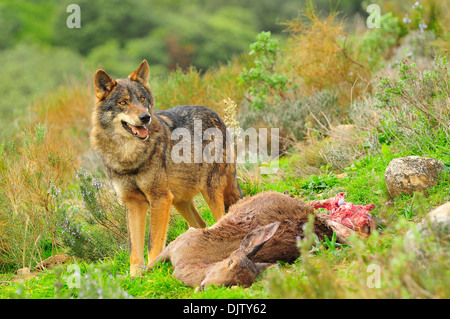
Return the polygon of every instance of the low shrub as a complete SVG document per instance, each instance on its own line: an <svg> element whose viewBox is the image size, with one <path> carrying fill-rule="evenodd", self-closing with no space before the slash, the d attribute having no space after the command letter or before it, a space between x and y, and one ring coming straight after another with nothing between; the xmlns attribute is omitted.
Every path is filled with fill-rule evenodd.
<svg viewBox="0 0 450 319"><path fill-rule="evenodd" d="M358 44L358 48L356 51L358 52L359 60L364 61L366 66L371 70L376 70L392 53L392 48L396 45L400 38L401 30L398 19L391 14L393 13L387 13L380 17L380 28L374 28L367 31Z"/></svg>
<svg viewBox="0 0 450 319"><path fill-rule="evenodd" d="M96 299L132 299L133 297L126 291L122 287L122 283L123 279L113 276L111 264L107 263L103 263L99 265L87 264L78 265L78 269L75 268L72 273L65 272L62 268L56 269L56 280L55 284L56 290L56 297L59 298ZM77 287L68 287L67 282L69 282Z"/></svg>
<svg viewBox="0 0 450 319"><path fill-rule="evenodd" d="M286 31L291 35L287 44L287 55L284 70L297 84L304 95L310 95L319 90L337 90L339 99L337 107L338 111L345 111L351 100L357 98L367 91L367 87L370 86L370 73L363 61L358 61L353 56L353 51L358 51L347 43L348 35L344 30L344 23L337 20L337 13L332 13L325 18L320 18L313 9L308 9L295 20L286 22L287 27Z"/></svg>
<svg viewBox="0 0 450 319"><path fill-rule="evenodd" d="M340 119L339 111L335 107L338 99L336 91L322 90L308 97L300 97L289 99L265 106L264 111L258 111L248 106L242 106L239 117L239 121L244 129L251 127L259 128L257 127L280 128L280 139L281 143L280 148L281 153L283 153L296 142L300 141L311 135L317 136L322 135L319 131L323 126L328 127Z"/></svg>
<svg viewBox="0 0 450 319"><path fill-rule="evenodd" d="M382 237L376 231L367 240L355 237L350 238L350 247L338 247L332 251L320 242L311 248L302 249L302 255L292 268L271 271L267 277L268 283L269 297L274 298L409 298L446 298L450 291L450 286L446 280L448 264L449 241L444 239L432 238L425 239L416 232L414 238L416 244L424 254L419 257L411 250L410 245L403 235L407 229L415 229L414 225L402 220L386 229ZM308 234L299 246L304 248ZM315 243L310 240L308 244Z"/></svg>
<svg viewBox="0 0 450 319"><path fill-rule="evenodd" d="M99 177L95 177L82 169L76 175L79 181L79 190L82 198L83 208L65 212L60 225L61 235L65 246L69 248L69 254L87 260L94 261L112 255L120 249L126 249L128 241L126 218L126 210L124 206L119 203L113 191L105 186Z"/></svg>
<svg viewBox="0 0 450 319"><path fill-rule="evenodd" d="M156 109L168 109L178 105L184 105L188 104L195 105L203 105L213 109L221 115L223 114L223 99L230 98L235 101L241 101L244 94L244 88L240 86L237 79L242 69L241 63L247 62L241 62L236 59L228 64L209 69L203 73L198 69L191 67L184 71L180 68L170 73L166 79L162 78L150 78L150 85L155 97L156 105Z"/></svg>
<svg viewBox="0 0 450 319"><path fill-rule="evenodd" d="M377 94L377 106L387 112L387 116L382 120L380 129L386 136L400 145L403 149L410 150L415 153L426 154L438 150L446 151L450 142L450 128L448 124L450 120L450 96L448 63L446 57L437 57L432 70L421 72L417 71L415 63L410 64L403 62L398 62L398 75L394 78L384 77L380 82Z"/></svg>
<svg viewBox="0 0 450 319"><path fill-rule="evenodd" d="M251 44L249 55L254 57L253 65L250 69L244 68L239 77L239 82L248 89L248 95L245 96L249 102L249 107L258 110L266 109L266 105L271 102L280 102L280 95L287 91L287 85L288 78L284 75L278 73L277 68L278 60L280 55L278 42L272 38L270 32L261 32L257 37L257 41Z"/></svg>
<svg viewBox="0 0 450 319"><path fill-rule="evenodd" d="M44 125L38 125L33 129L25 129L15 142L9 142L6 148L4 143L0 148L1 155L0 164L0 211L2 226L0 230L0 263L5 264L11 264L17 267L31 267L31 264L40 262L43 258L46 242L50 242L51 250L56 249L60 243L57 236L60 213L65 200L61 194L70 182L73 171L73 156L69 140L61 137L55 138L55 132Z"/></svg>

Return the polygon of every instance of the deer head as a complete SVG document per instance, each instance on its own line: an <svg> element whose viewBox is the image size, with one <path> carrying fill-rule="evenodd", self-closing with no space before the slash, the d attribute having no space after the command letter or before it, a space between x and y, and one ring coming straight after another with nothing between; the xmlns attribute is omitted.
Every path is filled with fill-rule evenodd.
<svg viewBox="0 0 450 319"><path fill-rule="evenodd" d="M229 257L211 266L208 270L205 277L200 286L200 290L204 290L207 285L213 284L218 286L225 285L225 286L240 285L246 287L250 286L254 281L257 275L266 269L277 264L267 263L256 263L252 260L256 254L262 247L276 232L280 224L278 221L264 226L260 227L252 231L244 237L238 249L231 253Z"/></svg>

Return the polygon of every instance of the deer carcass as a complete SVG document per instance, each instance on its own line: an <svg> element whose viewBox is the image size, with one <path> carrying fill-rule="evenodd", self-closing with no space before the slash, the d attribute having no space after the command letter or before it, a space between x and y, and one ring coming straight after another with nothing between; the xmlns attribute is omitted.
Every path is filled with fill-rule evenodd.
<svg viewBox="0 0 450 319"><path fill-rule="evenodd" d="M267 191L241 200L230 208L230 212L212 226L204 229L190 228L170 243L149 266L150 270L159 261L171 261L174 268L174 276L185 284L193 287L198 286L202 289L209 284L232 286L236 284L246 287L250 286L258 274L278 261L291 262L298 258L300 254L297 244L297 240L304 237L303 226L308 220L308 215L315 214L314 232L321 241L326 234L330 239L334 231L337 235L337 241L342 243L354 231L347 227L334 221L329 222L329 216L316 212L313 205L306 203L299 199L288 195L272 191Z"/></svg>

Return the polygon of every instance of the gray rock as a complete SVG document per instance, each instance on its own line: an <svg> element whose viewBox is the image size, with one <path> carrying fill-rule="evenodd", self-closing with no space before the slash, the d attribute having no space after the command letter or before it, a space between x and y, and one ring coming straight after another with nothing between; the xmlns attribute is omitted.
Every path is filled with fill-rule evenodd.
<svg viewBox="0 0 450 319"><path fill-rule="evenodd" d="M436 235L440 237L445 236L450 234L450 201L436 208L427 214L427 216L419 223L418 227L420 231L424 233L425 236L429 236L432 232Z"/></svg>
<svg viewBox="0 0 450 319"><path fill-rule="evenodd" d="M40 263L35 266L35 269L39 270L50 269L54 267L56 265L62 264L67 262L69 258L66 254L58 254L60 255L55 255L47 258Z"/></svg>
<svg viewBox="0 0 450 319"><path fill-rule="evenodd" d="M444 169L444 164L435 159L416 156L409 156L393 159L388 165L385 172L385 180L388 192L392 198L403 193L407 194L411 194L415 192L426 192L435 185L441 173Z"/></svg>
<svg viewBox="0 0 450 319"><path fill-rule="evenodd" d="M25 275L29 275L30 273L30 269L27 267L23 267L25 268L21 268L17 270L17 274Z"/></svg>
<svg viewBox="0 0 450 319"><path fill-rule="evenodd" d="M421 242L426 238L433 238L435 242L441 239L449 240L450 232L450 201L434 209L426 215L424 219L417 225L416 231L410 230L405 234L405 244L407 249L414 252L417 256L426 256L426 252L421 246Z"/></svg>

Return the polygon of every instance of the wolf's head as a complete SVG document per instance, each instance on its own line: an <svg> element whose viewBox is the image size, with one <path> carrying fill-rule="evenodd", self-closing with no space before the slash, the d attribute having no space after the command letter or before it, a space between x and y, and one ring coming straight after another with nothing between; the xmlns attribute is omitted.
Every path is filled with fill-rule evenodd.
<svg viewBox="0 0 450 319"><path fill-rule="evenodd" d="M148 125L152 122L154 100L148 83L149 75L149 65L145 59L134 72L129 75L126 79L121 79L113 80L105 71L100 69L95 73L94 84L96 99L97 100L95 114L96 119L103 128L122 136L126 138L136 138L142 140L148 139L149 135Z"/></svg>

